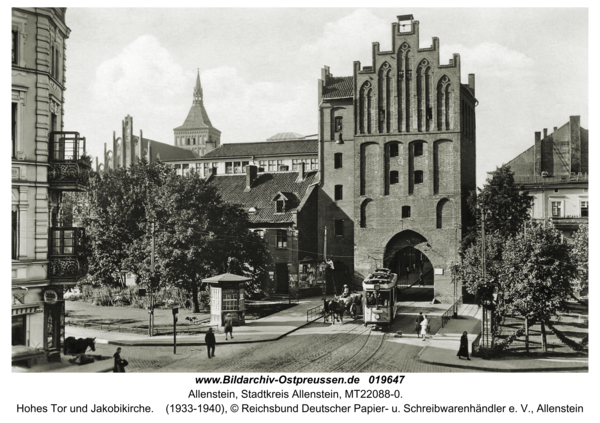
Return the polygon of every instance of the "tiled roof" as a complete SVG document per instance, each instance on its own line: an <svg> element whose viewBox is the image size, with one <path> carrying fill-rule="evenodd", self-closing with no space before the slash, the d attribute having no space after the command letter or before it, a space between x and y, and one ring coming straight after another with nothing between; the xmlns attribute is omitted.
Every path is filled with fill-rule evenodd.
<svg viewBox="0 0 600 423"><path fill-rule="evenodd" d="M262 156L268 156L292 154L318 154L318 140L291 140L289 141L275 141L269 142L265 141L261 142L224 144L204 155L203 158L241 157Z"/></svg>
<svg viewBox="0 0 600 423"><path fill-rule="evenodd" d="M151 141L151 153L154 159L159 155L161 160L178 160L185 159L196 158L196 155L190 150L185 149L175 146L152 140L146 138L142 138L142 150L147 149L148 141ZM138 141L139 137L134 135L133 138Z"/></svg>
<svg viewBox="0 0 600 423"><path fill-rule="evenodd" d="M353 97L353 77L351 76L349 77L329 77L327 80L327 85L323 88L323 92L322 96L324 99L331 98L338 98Z"/></svg>
<svg viewBox="0 0 600 423"><path fill-rule="evenodd" d="M295 182L298 178L298 172L271 173L261 173L253 183L250 191L245 192L246 184L246 175L214 175L209 180L209 184L215 186L222 197L227 203L240 204L246 211L253 207L257 209L256 214L249 214L249 218L252 223L284 223L293 221L292 212L297 210L302 201L314 188L310 189L310 185L317 181L317 171L309 171L303 182ZM286 211L282 213L276 213L276 205L273 199L280 192L285 193L286 197L292 199L291 204L286 204Z"/></svg>
<svg viewBox="0 0 600 423"><path fill-rule="evenodd" d="M178 127L174 128L174 130L187 130L208 128L213 127L208 116L205 108L203 104L200 104L193 104L191 107L187 117L182 125Z"/></svg>

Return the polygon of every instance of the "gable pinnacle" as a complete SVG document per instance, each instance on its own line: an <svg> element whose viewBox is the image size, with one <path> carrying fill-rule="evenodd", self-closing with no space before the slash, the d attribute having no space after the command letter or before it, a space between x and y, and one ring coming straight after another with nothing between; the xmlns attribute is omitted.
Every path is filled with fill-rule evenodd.
<svg viewBox="0 0 600 423"><path fill-rule="evenodd" d="M193 103L196 104L200 104L202 101L203 93L200 81L199 68L198 69L196 84L193 94L194 95L194 99Z"/></svg>

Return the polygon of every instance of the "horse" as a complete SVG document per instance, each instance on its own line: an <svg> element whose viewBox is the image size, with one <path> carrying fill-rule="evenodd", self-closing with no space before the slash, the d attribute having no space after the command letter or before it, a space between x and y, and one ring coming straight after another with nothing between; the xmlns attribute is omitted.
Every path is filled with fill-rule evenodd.
<svg viewBox="0 0 600 423"><path fill-rule="evenodd" d="M68 337L65 339L64 350L65 355L71 355L84 354L88 347L93 351L95 351L95 338L82 338Z"/></svg>
<svg viewBox="0 0 600 423"><path fill-rule="evenodd" d="M328 306L330 313L331 311L332 319L332 324L336 324L334 322L339 320L343 325L344 303L343 299L339 298L334 298L329 302L329 306Z"/></svg>

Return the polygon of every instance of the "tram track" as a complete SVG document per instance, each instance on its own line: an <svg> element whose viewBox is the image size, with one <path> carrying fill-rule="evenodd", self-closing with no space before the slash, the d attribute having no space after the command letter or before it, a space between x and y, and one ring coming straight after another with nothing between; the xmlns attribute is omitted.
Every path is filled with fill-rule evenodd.
<svg viewBox="0 0 600 423"><path fill-rule="evenodd" d="M363 346L344 362L329 371L334 372L338 371L342 372L359 371L366 365L371 362L372 358L377 354L383 345L388 334L382 334L378 343L376 343L376 348L371 352L366 347L369 341L374 338L371 331ZM358 363L354 363L353 361L358 361ZM366 357L362 357L366 355Z"/></svg>

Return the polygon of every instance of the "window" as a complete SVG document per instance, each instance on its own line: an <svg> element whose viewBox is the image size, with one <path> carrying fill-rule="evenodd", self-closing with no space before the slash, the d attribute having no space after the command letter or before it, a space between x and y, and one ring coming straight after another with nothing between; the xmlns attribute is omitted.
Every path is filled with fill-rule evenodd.
<svg viewBox="0 0 600 423"><path fill-rule="evenodd" d="M18 54L18 31L13 29L12 32L12 64L17 64Z"/></svg>
<svg viewBox="0 0 600 423"><path fill-rule="evenodd" d="M411 207L409 206L402 206L402 218L410 218L411 216Z"/></svg>
<svg viewBox="0 0 600 423"><path fill-rule="evenodd" d="M277 170L280 171L285 171L287 170L287 166L284 165L284 161L282 160L277 160Z"/></svg>
<svg viewBox="0 0 600 423"><path fill-rule="evenodd" d="M426 112L426 119L428 120L432 120L433 118L432 107L427 107Z"/></svg>
<svg viewBox="0 0 600 423"><path fill-rule="evenodd" d="M344 221L342 220L334 220L334 233L336 237L342 237L344 234Z"/></svg>
<svg viewBox="0 0 600 423"><path fill-rule="evenodd" d="M399 181L399 175L398 171L391 171L390 174L390 184L397 184Z"/></svg>
<svg viewBox="0 0 600 423"><path fill-rule="evenodd" d="M414 172L414 183L417 184L423 183L423 172L424 171L418 170Z"/></svg>
<svg viewBox="0 0 600 423"><path fill-rule="evenodd" d="M385 120L385 110L381 109L379 112L379 120L380 122L384 122Z"/></svg>
<svg viewBox="0 0 600 423"><path fill-rule="evenodd" d="M186 176L189 175L190 167L189 169L189 164L182 164L182 176Z"/></svg>
<svg viewBox="0 0 600 423"><path fill-rule="evenodd" d="M228 174L232 174L233 172L233 162L226 162L226 169L225 173Z"/></svg>
<svg viewBox="0 0 600 423"><path fill-rule="evenodd" d="M261 238L264 238L264 235L265 231L263 230L256 230L253 232Z"/></svg>
<svg viewBox="0 0 600 423"><path fill-rule="evenodd" d="M61 229L57 230L52 230L52 254L57 255L71 255L74 253L75 241L75 230L70 230Z"/></svg>
<svg viewBox="0 0 600 423"><path fill-rule="evenodd" d="M242 166L241 162L234 162L233 165L234 169L234 173L238 174L242 173Z"/></svg>
<svg viewBox="0 0 600 423"><path fill-rule="evenodd" d="M12 346L19 345L26 345L26 315L22 315L18 316L12 316Z"/></svg>
<svg viewBox="0 0 600 423"><path fill-rule="evenodd" d="M259 172L265 172L267 168L267 161L266 161L262 160L264 161L259 161L258 173Z"/></svg>
<svg viewBox="0 0 600 423"><path fill-rule="evenodd" d="M580 216L583 217L588 217L588 201L581 201L580 206Z"/></svg>
<svg viewBox="0 0 600 423"><path fill-rule="evenodd" d="M414 146L414 156L419 156L423 155L423 143L415 143Z"/></svg>
<svg viewBox="0 0 600 423"><path fill-rule="evenodd" d="M17 206L13 206L12 211L12 259L17 261L18 257L18 241L19 235L18 214L18 210Z"/></svg>
<svg viewBox="0 0 600 423"><path fill-rule="evenodd" d="M337 116L336 118L335 116L335 132L338 132L342 131L342 118L341 116Z"/></svg>
<svg viewBox="0 0 600 423"><path fill-rule="evenodd" d="M318 170L318 166L319 162L317 157L316 159L310 159L311 165L311 170Z"/></svg>
<svg viewBox="0 0 600 423"><path fill-rule="evenodd" d="M224 293L222 302L223 306L223 310L238 310L239 306L238 299L238 293L234 292L232 293Z"/></svg>
<svg viewBox="0 0 600 423"><path fill-rule="evenodd" d="M560 201L553 201L551 202L552 212L552 217L562 217L562 202Z"/></svg>
<svg viewBox="0 0 600 423"><path fill-rule="evenodd" d="M335 190L334 197L336 201L344 199L343 198L343 186L341 185L335 185Z"/></svg>
<svg viewBox="0 0 600 423"><path fill-rule="evenodd" d="M17 157L17 126L18 104L20 103L12 103L12 157L15 158Z"/></svg>
<svg viewBox="0 0 600 423"><path fill-rule="evenodd" d="M287 231L285 230L277 230L277 248L287 248Z"/></svg>
<svg viewBox="0 0 600 423"><path fill-rule="evenodd" d="M276 203L276 211L277 213L281 213L285 212L285 205L284 200L277 200Z"/></svg>
<svg viewBox="0 0 600 423"><path fill-rule="evenodd" d="M300 165L302 162L302 160L300 159L293 159L292 162L292 170L295 171L299 171L300 169Z"/></svg>
<svg viewBox="0 0 600 423"><path fill-rule="evenodd" d="M51 113L50 124L50 132L51 134L56 131L57 131L57 116L55 113Z"/></svg>
<svg viewBox="0 0 600 423"><path fill-rule="evenodd" d="M268 163L268 171L271 172L276 172L277 168L277 161L273 160L269 160Z"/></svg>
<svg viewBox="0 0 600 423"><path fill-rule="evenodd" d="M389 147L389 156L392 157L397 157L399 154L399 145L397 144L390 144Z"/></svg>
<svg viewBox="0 0 600 423"><path fill-rule="evenodd" d="M335 153L334 156L334 168L337 169L342 168L342 153Z"/></svg>
<svg viewBox="0 0 600 423"><path fill-rule="evenodd" d="M246 172L246 168L249 164L249 162L247 161L242 161L241 164L241 168L242 166L241 170L243 174L244 173Z"/></svg>
<svg viewBox="0 0 600 423"><path fill-rule="evenodd" d="M190 145L190 138L187 138L187 140L186 145Z"/></svg>

